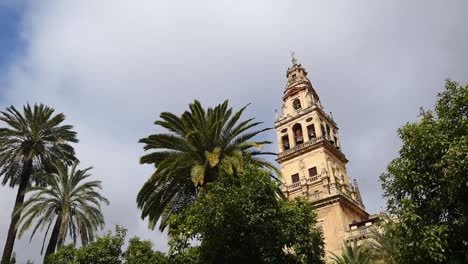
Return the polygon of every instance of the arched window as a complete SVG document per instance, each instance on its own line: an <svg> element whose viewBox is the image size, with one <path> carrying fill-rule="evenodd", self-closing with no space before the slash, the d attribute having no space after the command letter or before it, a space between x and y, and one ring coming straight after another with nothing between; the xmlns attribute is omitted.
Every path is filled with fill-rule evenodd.
<svg viewBox="0 0 468 264"><path fill-rule="evenodd" d="M309 140L316 138L316 135L315 128L314 124L310 124L312 125L307 126L307 131L309 138Z"/></svg>
<svg viewBox="0 0 468 264"><path fill-rule="evenodd" d="M288 150L290 147L289 141L289 137L286 135L285 135L282 137L282 141L283 151Z"/></svg>
<svg viewBox="0 0 468 264"><path fill-rule="evenodd" d="M299 99L297 98L293 100L293 107L296 111L297 110L301 109L301 103Z"/></svg>
<svg viewBox="0 0 468 264"><path fill-rule="evenodd" d="M296 145L301 144L304 142L302 128L300 124L298 123L293 126L294 139L296 144Z"/></svg>

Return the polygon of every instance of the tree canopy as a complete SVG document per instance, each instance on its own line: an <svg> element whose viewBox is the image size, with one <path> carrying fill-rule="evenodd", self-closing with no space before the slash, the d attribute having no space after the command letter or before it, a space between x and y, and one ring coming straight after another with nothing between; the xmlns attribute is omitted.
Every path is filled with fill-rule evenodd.
<svg viewBox="0 0 468 264"><path fill-rule="evenodd" d="M403 143L398 156L388 165L387 170L381 177L384 195L388 200L388 211L391 215L396 216L397 220L386 227L386 233L401 241L398 245L403 263L468 263L468 198L468 141L468 85L461 85L452 81L446 81L445 90L438 94L435 109L427 111L421 109L421 120L413 123L408 123L399 129L398 133Z"/></svg>
<svg viewBox="0 0 468 264"><path fill-rule="evenodd" d="M157 251L153 251L151 241L143 240L137 237L130 239L128 247L126 251L122 251L122 247L125 241L126 233L126 229L116 226L115 230L97 238L94 242L80 248L75 248L73 243L59 249L57 253L50 255L49 260L49 264L136 264L164 264L168 263L168 258L164 253Z"/></svg>
<svg viewBox="0 0 468 264"><path fill-rule="evenodd" d="M160 115L161 119L154 123L166 129L170 132L154 134L140 140L140 142L145 144L144 149L154 151L141 157L140 163L155 165L155 170L151 177L143 186L137 196L137 203L142 212L142 218L149 218L150 228L154 228L159 219L161 231L166 227L168 216L193 203L201 189L206 190L206 184L218 179L220 175L234 175L244 169L245 157L249 157L249 162L276 170L274 166L256 156L265 153L255 149L261 149L263 144L271 143L267 141L252 141L253 137L268 129L249 131L262 123L253 122L253 118L242 121L240 119L245 107L234 113L227 101L205 111L200 102L196 101L189 105L189 110L184 112L180 117L172 113L164 112Z"/></svg>
<svg viewBox="0 0 468 264"><path fill-rule="evenodd" d="M72 243L59 249L57 253L53 254L48 257L49 264L121 264L122 252L122 247L124 243L127 230L117 225L114 233L109 231L103 236L99 237L93 242L80 248L76 248Z"/></svg>
<svg viewBox="0 0 468 264"><path fill-rule="evenodd" d="M323 243L320 231L316 228L316 214L312 205L304 199L297 199L291 202L277 196L278 184L271 181L270 172L249 164L244 171L238 175L222 177L216 182L207 185L211 192L201 194L192 206L177 214L172 215L170 219L169 235L171 239L171 253L173 258L177 258L179 254L185 255L187 250L193 250L190 246L190 241L197 240L201 242L197 249L200 263L321 263L324 254Z"/></svg>
<svg viewBox="0 0 468 264"><path fill-rule="evenodd" d="M8 107L5 111L0 111L0 121L4 126L0 127L0 177L2 177L2 184L12 187L18 186L18 189L15 201L14 210L22 205L24 200L24 193L27 187L33 182L38 180L34 176L36 172L46 171L50 173L53 169L52 163L59 161L68 163L76 160L74 149L69 143L77 143L76 132L72 130L72 126L62 124L65 119L65 115L61 113L56 114L54 109L42 104L36 104L32 107L28 104L23 107L23 114L13 106ZM20 218L20 214L14 214L10 224L1 262L5 263L9 262L12 254L16 237L18 222Z"/></svg>
<svg viewBox="0 0 468 264"><path fill-rule="evenodd" d="M102 189L100 181L86 181L91 175L88 168L83 170L77 169L78 162L69 168L64 164L57 162L54 165L56 173L40 173L38 177L45 184L28 188L25 192L31 196L18 208L15 213L21 215L19 233L19 238L23 235L25 231L34 225L33 231L31 235L31 239L36 233L38 229L43 230L46 226L46 231L44 237L43 243L49 232L50 228L55 221L44 258L44 264L48 255L54 252L57 246L59 247L63 245L68 235L72 238L75 244L80 239L82 244L86 245L90 242L94 240L97 229L104 227L104 217L101 211L101 203L109 204L108 200L99 194L98 190Z"/></svg>
<svg viewBox="0 0 468 264"><path fill-rule="evenodd" d="M124 263L129 264L164 264L169 263L167 256L163 253L159 251L155 251L152 249L152 245L151 241L147 240L142 240L138 237L134 237L129 240L129 245L126 252L124 254Z"/></svg>
<svg viewBox="0 0 468 264"><path fill-rule="evenodd" d="M343 244L341 255L337 255L333 253L331 254L333 255L331 259L333 264L367 264L376 263L374 262L373 261L371 252L369 252L365 246L361 245L354 246L354 245L349 244L345 244L344 246Z"/></svg>

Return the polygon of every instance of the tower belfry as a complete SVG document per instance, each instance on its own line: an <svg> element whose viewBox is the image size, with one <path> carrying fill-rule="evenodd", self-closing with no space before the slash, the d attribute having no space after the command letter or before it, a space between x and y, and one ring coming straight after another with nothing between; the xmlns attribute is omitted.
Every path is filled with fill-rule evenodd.
<svg viewBox="0 0 468 264"><path fill-rule="evenodd" d="M342 150L338 127L331 114L327 114L316 91L308 78L307 72L292 54L293 65L286 71L287 83L284 89L282 111L276 118L275 123L279 153L277 161L280 165L283 176L283 192L290 199L300 196L305 197L313 203L317 209L318 217L318 224L323 233L327 255L331 252L339 254L342 245L348 239L353 223L364 223L369 220L369 215L365 210L356 181L351 181L346 168L347 160Z"/></svg>

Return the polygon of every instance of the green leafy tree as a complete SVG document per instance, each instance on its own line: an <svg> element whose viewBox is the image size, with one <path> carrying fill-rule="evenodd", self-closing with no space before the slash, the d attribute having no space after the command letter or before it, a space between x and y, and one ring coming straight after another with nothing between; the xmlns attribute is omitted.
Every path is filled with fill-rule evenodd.
<svg viewBox="0 0 468 264"><path fill-rule="evenodd" d="M342 250L341 255L337 255L333 253L332 254L332 263L337 264L368 264L375 263L372 259L371 255L368 251L364 246L354 246L350 244L345 244L342 248Z"/></svg>
<svg viewBox="0 0 468 264"><path fill-rule="evenodd" d="M204 264L201 259L200 252L200 247L198 246L186 246L188 247L180 248L180 250L176 252L178 253L170 256L169 257L169 263L174 264ZM174 245L176 245L175 244L173 240L168 243Z"/></svg>
<svg viewBox="0 0 468 264"><path fill-rule="evenodd" d="M166 227L168 217L175 212L184 208L195 200L201 190L207 190L207 184L218 179L221 172L227 175L233 175L243 170L246 154L248 154L249 162L275 169L271 164L256 156L265 153L251 148L261 148L263 144L270 143L266 141L250 141L254 136L269 129L253 131L247 131L260 124L250 119L239 121L242 114L246 107L233 114L232 108L228 107L227 101L213 108L203 109L200 102L196 101L189 106L190 110L183 113L180 117L168 112L160 113L161 120L156 121L155 124L167 129L169 133L154 134L140 140L145 145L144 150L156 150L141 157L140 163L153 164L155 167L155 171L149 180L144 184L137 197L138 206L142 211L142 218L149 218L150 227L154 228L159 219L161 231Z"/></svg>
<svg viewBox="0 0 468 264"><path fill-rule="evenodd" d="M142 241L139 237L135 237L129 240L129 245L127 250L124 254L124 259L126 264L165 264L169 263L168 257L164 253L157 251L153 251L151 241L145 240Z"/></svg>
<svg viewBox="0 0 468 264"><path fill-rule="evenodd" d="M130 239L128 249L124 252L122 252L122 247L124 243L126 234L126 230L122 227L116 226L114 233L109 232L103 236L99 237L93 242L80 248L75 248L73 244L62 247L56 253L49 256L49 264L119 264L123 263L128 264L165 264L169 263L168 257L163 253L159 251L153 251L151 242L147 240L142 240L137 237Z"/></svg>
<svg viewBox="0 0 468 264"><path fill-rule="evenodd" d="M0 127L0 177L3 177L2 184L12 187L18 186L14 208L20 207L24 200L24 193L30 184L35 180L33 176L35 172L44 170L51 171L51 162L59 160L66 161L75 160L75 155L73 147L69 143L77 143L76 132L72 131L72 126L62 124L66 117L62 114L54 114L54 109L42 104L36 104L32 107L28 104L23 107L23 113L20 113L15 107L11 106L4 111L0 111L0 120L4 126ZM17 228L20 215L15 213L12 218L8 232L2 258L2 263L7 263L10 259L13 251L15 239L17 234Z"/></svg>
<svg viewBox="0 0 468 264"><path fill-rule="evenodd" d="M399 219L394 223L389 225L386 230L388 234L400 240L399 247L403 263L468 263L468 198L468 126L468 85L460 85L455 82L447 81L443 92L438 94L438 98L434 111L421 111L421 120L414 123L408 123L399 129L398 133L403 142L397 158L390 162L385 173L381 177L384 195L388 200L388 211Z"/></svg>
<svg viewBox="0 0 468 264"><path fill-rule="evenodd" d="M48 258L49 264L121 264L123 255L122 248L125 238L127 230L121 227L116 226L114 235L110 230L106 235L99 237L93 242L87 245L77 249L71 244L60 248L55 254L51 254Z"/></svg>
<svg viewBox="0 0 468 264"><path fill-rule="evenodd" d="M187 250L190 250L190 241L199 240L200 244L197 249L199 257L196 263L323 263L323 243L320 231L316 227L316 214L312 205L304 199L298 199L290 202L277 196L278 184L271 181L269 172L249 164L240 175L225 175L216 182L208 184L210 191L202 193L192 206L177 214L173 214L169 220L169 234L171 238L171 257L176 259L180 253L187 256Z"/></svg>
<svg viewBox="0 0 468 264"><path fill-rule="evenodd" d="M49 264L76 264L80 263L76 260L78 254L77 253L80 249L75 248L75 245L71 244L69 244L58 248L57 252L52 254L48 256L47 260Z"/></svg>
<svg viewBox="0 0 468 264"><path fill-rule="evenodd" d="M46 237L53 222L55 221L46 251L44 259L45 264L47 256L54 252L57 246L62 246L69 234L75 243L79 237L82 244L86 245L95 238L95 233L99 227L102 228L104 224L104 218L101 211L101 203L109 204L108 200L98 193L96 189L102 189L100 181L85 181L91 176L89 173L90 168L82 170L77 169L78 163L77 161L70 169L65 165L61 163L54 163L56 173L41 173L38 177L43 181L44 185L32 187L27 189L26 193L32 195L15 213L21 215L19 222L21 226L19 230L20 238L31 226L35 224L31 237L31 240L38 230L47 227L44 237L44 243Z"/></svg>

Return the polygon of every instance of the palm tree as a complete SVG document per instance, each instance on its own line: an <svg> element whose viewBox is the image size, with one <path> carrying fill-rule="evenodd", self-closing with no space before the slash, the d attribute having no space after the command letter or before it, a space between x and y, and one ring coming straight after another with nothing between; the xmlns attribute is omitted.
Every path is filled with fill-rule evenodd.
<svg viewBox="0 0 468 264"><path fill-rule="evenodd" d="M362 246L358 245L359 246L354 246L349 244L345 244L342 248L342 252L340 256L336 255L337 254L332 253L333 257L332 258L333 263L338 264L368 264L373 263L372 260L370 252L368 252L366 248Z"/></svg>
<svg viewBox="0 0 468 264"><path fill-rule="evenodd" d="M59 163L54 164L57 173L42 173L39 176L47 185L31 187L26 192L32 196L21 206L17 209L16 213L21 215L19 233L20 238L34 223L36 223L30 238L31 240L38 229L47 227L43 242L43 250L45 240L52 224L55 221L46 251L44 259L44 264L49 255L55 252L55 249L63 245L68 234L72 237L74 243L80 238L82 244L85 245L94 240L96 231L98 227L102 228L104 225L104 218L101 211L101 203L109 204L108 200L99 194L96 189L101 189L101 181L93 181L83 182L92 175L88 173L91 167L83 170L77 170L78 161L68 170L66 165Z"/></svg>
<svg viewBox="0 0 468 264"><path fill-rule="evenodd" d="M371 229L371 233L369 237L364 244L369 250L372 254L375 260L375 263L380 263L393 264L398 263L399 255L399 249L397 240L388 234L383 231L385 230L379 229Z"/></svg>
<svg viewBox="0 0 468 264"><path fill-rule="evenodd" d="M23 109L23 115L15 107L11 106L4 111L0 111L0 119L6 126L0 128L0 177L3 176L2 185L8 185L13 188L18 185L18 189L14 208L18 208L24 202L24 192L31 183L36 180L33 176L34 172L43 170L50 171L52 170L51 162L57 160L69 161L76 159L73 147L69 143L77 143L76 132L72 131L72 126L68 125L60 125L66 119L62 113L54 115L54 109L41 104L35 104L32 108L28 103ZM17 230L17 226L20 215L17 214L12 216L2 259L2 263L6 263L10 260L14 245Z"/></svg>
<svg viewBox="0 0 468 264"><path fill-rule="evenodd" d="M251 149L255 148L259 149L269 141L249 141L256 135L269 129L263 129L250 132L246 131L262 123L253 122L254 118L243 121L238 121L247 105L234 114L227 101L213 108L208 108L206 112L197 100L189 105L189 111L185 111L180 117L168 112L161 113L161 119L154 123L167 129L169 133L154 134L140 140L140 142L145 144L144 150L157 150L141 157L140 164L154 164L155 170L151 177L142 187L137 197L137 203L142 212L142 219L149 217L150 228L154 228L158 220L160 220L160 230L164 230L169 216L191 204L196 198L200 190L207 191L207 183L213 182L223 173L227 175L233 175L242 170L244 162L248 159L252 163L275 170L274 166L256 156L260 154L274 154Z"/></svg>

